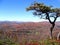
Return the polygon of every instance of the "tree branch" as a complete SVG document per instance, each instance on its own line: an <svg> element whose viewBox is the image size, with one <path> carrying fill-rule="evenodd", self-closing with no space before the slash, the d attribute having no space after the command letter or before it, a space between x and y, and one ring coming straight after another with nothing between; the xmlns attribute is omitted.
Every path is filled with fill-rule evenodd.
<svg viewBox="0 0 60 45"><path fill-rule="evenodd" d="M58 13L57 12L54 22L55 23L58 17Z"/></svg>
<svg viewBox="0 0 60 45"><path fill-rule="evenodd" d="M53 22L50 20L49 15L50 14L46 13L47 16L46 16L50 23L52 24Z"/></svg>
<svg viewBox="0 0 60 45"><path fill-rule="evenodd" d="M57 19L57 17L55 17L55 20L53 22L55 23Z"/></svg>

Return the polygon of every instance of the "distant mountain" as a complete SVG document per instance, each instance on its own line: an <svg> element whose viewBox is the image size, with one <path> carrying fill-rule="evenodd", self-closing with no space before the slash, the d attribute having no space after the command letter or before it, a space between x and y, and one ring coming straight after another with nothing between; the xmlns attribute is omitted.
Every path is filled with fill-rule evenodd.
<svg viewBox="0 0 60 45"><path fill-rule="evenodd" d="M15 24L23 23L25 22L13 21L0 21L0 24L10 24L17 23Z"/></svg>
<svg viewBox="0 0 60 45"><path fill-rule="evenodd" d="M6 23L8 24L9 23L47 23L47 21L39 22L28 22L16 21L0 21L0 23L3 23L1 24ZM55 23L60 23L60 21L59 21ZM49 23L49 22L48 21L48 23Z"/></svg>

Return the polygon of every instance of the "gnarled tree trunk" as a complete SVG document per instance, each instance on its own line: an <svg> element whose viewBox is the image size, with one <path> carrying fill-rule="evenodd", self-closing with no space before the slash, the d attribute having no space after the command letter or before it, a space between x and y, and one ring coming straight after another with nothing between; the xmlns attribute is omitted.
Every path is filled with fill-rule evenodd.
<svg viewBox="0 0 60 45"><path fill-rule="evenodd" d="M52 32L55 26L55 23L52 23L52 25L50 29L50 33L51 31L50 35L50 39L53 39L53 35Z"/></svg>

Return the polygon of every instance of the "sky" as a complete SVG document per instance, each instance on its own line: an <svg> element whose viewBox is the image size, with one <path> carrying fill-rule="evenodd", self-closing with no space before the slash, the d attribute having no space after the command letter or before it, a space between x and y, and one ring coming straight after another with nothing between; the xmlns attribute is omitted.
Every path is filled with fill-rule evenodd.
<svg viewBox="0 0 60 45"><path fill-rule="evenodd" d="M35 22L46 21L43 19L38 18L40 17L33 16L32 12L33 13L32 11L27 12L26 9L28 7L32 4L33 4L34 1L41 2L39 3L44 3L46 5L50 5L54 7L54 8L58 7L56 8L60 8L59 4L60 6L60 0L0 0L0 21L18 21L29 22L33 21L31 22ZM59 21L59 18L56 20Z"/></svg>

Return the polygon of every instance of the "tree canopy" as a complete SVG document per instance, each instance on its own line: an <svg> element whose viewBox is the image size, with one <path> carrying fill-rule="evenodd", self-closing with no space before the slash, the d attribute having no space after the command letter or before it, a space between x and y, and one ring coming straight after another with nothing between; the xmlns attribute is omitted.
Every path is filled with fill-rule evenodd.
<svg viewBox="0 0 60 45"><path fill-rule="evenodd" d="M26 9L27 11L34 10L33 16L34 15L43 17L43 14L45 14L45 18L43 19L48 19L49 21L48 17L55 17L53 18L58 17L60 16L60 8L52 8L52 6L48 6L43 4L44 3L39 3L35 2L35 3L27 8ZM49 15L47 17L46 13L48 13ZM50 14L51 13L51 16ZM55 14L55 15L54 16L54 14Z"/></svg>

